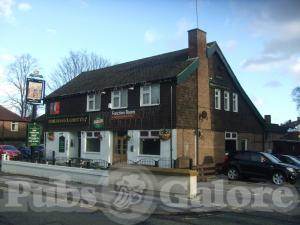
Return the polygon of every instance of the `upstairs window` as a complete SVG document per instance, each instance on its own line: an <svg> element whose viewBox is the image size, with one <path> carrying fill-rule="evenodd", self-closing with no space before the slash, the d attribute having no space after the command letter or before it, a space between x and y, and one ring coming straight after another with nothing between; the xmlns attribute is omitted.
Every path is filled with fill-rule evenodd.
<svg viewBox="0 0 300 225"><path fill-rule="evenodd" d="M221 110L219 109L221 109L221 90L219 89L215 89L215 109Z"/></svg>
<svg viewBox="0 0 300 225"><path fill-rule="evenodd" d="M98 94L93 94L87 95L87 111L98 111L100 110L101 102L101 95L100 93Z"/></svg>
<svg viewBox="0 0 300 225"><path fill-rule="evenodd" d="M238 112L238 95L235 93L233 93L233 112Z"/></svg>
<svg viewBox="0 0 300 225"><path fill-rule="evenodd" d="M225 91L224 94L224 110L226 111L230 111L230 96L228 91Z"/></svg>
<svg viewBox="0 0 300 225"><path fill-rule="evenodd" d="M143 106L159 105L160 103L160 85L158 84L151 84L153 85L142 86L140 89L140 105Z"/></svg>
<svg viewBox="0 0 300 225"><path fill-rule="evenodd" d="M128 90L126 89L119 89L121 90L112 91L111 96L112 108L114 109L123 108L127 108L128 102Z"/></svg>
<svg viewBox="0 0 300 225"><path fill-rule="evenodd" d="M13 132L17 132L18 130L18 122L11 122L11 131Z"/></svg>

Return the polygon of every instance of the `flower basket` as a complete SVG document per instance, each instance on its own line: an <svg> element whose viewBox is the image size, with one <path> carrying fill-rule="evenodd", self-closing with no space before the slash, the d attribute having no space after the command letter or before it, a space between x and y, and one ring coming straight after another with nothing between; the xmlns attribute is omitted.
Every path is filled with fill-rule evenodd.
<svg viewBox="0 0 300 225"><path fill-rule="evenodd" d="M165 130L161 130L160 133L160 139L163 140L169 140L171 136L171 134L169 130L163 129Z"/></svg>

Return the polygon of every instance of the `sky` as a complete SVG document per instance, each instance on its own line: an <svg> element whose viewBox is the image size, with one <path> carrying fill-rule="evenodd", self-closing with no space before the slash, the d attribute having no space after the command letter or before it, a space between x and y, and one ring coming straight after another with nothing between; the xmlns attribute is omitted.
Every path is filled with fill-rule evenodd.
<svg viewBox="0 0 300 225"><path fill-rule="evenodd" d="M97 53L115 64L177 50L188 47L187 37L187 31L197 27L196 6L196 0L48 0L0 0L0 103L9 106L5 99L8 92L11 94L17 92L7 82L8 77L7 66L13 62L16 56L28 53L38 60L40 73L47 79L63 57L68 55L69 51L85 50ZM250 1L242 0L198 0L198 27L207 32L207 40L217 42L238 79L248 95L262 115L271 114L273 123L282 123L290 119L295 120L298 115L295 104L292 100L291 93L296 86L300 86L300 0L254 0Z"/></svg>

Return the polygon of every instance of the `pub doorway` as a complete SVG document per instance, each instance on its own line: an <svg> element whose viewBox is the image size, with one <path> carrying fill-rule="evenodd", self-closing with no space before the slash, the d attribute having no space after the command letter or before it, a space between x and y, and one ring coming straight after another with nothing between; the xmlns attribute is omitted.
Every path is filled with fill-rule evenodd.
<svg viewBox="0 0 300 225"><path fill-rule="evenodd" d="M122 163L127 163L127 152L128 144L127 131L118 131L113 133L113 141L114 145L113 150L113 164Z"/></svg>

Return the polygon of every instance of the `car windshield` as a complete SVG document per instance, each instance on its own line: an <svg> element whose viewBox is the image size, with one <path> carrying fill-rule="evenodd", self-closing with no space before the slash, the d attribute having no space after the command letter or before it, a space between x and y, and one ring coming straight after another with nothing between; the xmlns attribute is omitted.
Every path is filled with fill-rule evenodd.
<svg viewBox="0 0 300 225"><path fill-rule="evenodd" d="M294 156L288 156L289 158L298 164L300 164L300 159Z"/></svg>
<svg viewBox="0 0 300 225"><path fill-rule="evenodd" d="M271 161L275 163L277 163L282 162L280 160L271 154L269 153L262 153L263 155Z"/></svg>
<svg viewBox="0 0 300 225"><path fill-rule="evenodd" d="M9 145L7 145L3 146L3 149L6 150L17 150L17 148L13 146Z"/></svg>

